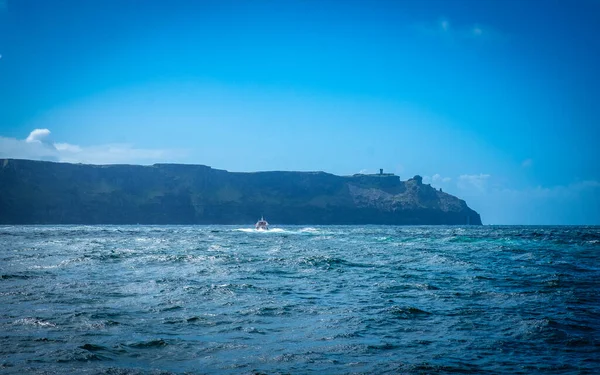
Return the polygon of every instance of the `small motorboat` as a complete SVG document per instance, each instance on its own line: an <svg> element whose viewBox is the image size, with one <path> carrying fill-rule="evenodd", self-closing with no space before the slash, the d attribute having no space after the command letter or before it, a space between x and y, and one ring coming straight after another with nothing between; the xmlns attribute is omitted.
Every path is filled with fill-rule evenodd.
<svg viewBox="0 0 600 375"><path fill-rule="evenodd" d="M258 230L269 230L269 225L267 221L261 216L261 218L255 225L255 229Z"/></svg>

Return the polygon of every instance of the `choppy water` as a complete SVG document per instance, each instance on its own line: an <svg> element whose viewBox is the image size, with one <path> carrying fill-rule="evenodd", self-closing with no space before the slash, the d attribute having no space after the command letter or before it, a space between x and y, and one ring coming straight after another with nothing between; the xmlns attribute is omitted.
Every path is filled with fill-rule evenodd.
<svg viewBox="0 0 600 375"><path fill-rule="evenodd" d="M97 374L178 373L235 374L290 374L501 373L600 373L600 227L358 227L338 226L310 228L284 227L267 233L228 226L19 226L0 228L0 373Z"/></svg>

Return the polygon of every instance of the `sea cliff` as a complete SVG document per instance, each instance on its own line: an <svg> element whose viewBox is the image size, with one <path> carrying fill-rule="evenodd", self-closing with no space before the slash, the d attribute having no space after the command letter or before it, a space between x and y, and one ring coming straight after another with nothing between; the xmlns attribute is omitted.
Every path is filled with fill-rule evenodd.
<svg viewBox="0 0 600 375"><path fill-rule="evenodd" d="M128 165L91 165L8 159L0 159L0 224L253 224L262 214L273 224L383 224L406 225L481 225L480 215L468 207L465 201L423 183L419 175L404 182L394 175L367 175L339 176L322 172L287 172L283 171L242 173L221 170L202 165L158 164L150 166Z"/></svg>

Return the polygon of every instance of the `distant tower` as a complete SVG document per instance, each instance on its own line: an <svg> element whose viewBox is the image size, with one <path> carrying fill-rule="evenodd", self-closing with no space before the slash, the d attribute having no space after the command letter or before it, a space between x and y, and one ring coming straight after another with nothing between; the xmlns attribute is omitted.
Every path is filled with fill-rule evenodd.
<svg viewBox="0 0 600 375"><path fill-rule="evenodd" d="M383 169L380 169L380 175L384 174L383 173Z"/></svg>

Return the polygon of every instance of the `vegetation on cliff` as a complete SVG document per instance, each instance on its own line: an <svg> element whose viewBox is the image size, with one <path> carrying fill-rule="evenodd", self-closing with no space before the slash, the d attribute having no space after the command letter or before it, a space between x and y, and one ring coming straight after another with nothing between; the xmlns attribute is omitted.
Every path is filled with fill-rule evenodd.
<svg viewBox="0 0 600 375"><path fill-rule="evenodd" d="M464 201L424 184L419 176L403 182L395 175L370 175L338 176L322 172L271 172L237 173L220 170L201 165L157 164L150 166L122 165L90 165L7 159L0 159L0 223L9 224L250 224L263 214L272 224L481 224L480 216L466 205Z"/></svg>

